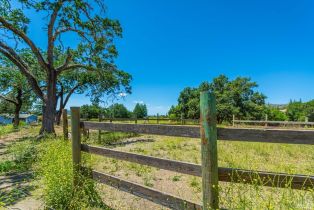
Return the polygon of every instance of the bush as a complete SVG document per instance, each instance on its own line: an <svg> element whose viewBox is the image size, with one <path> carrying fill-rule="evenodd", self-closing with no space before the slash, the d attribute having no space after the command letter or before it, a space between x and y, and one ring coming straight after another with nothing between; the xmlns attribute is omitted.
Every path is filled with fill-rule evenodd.
<svg viewBox="0 0 314 210"><path fill-rule="evenodd" d="M39 160L36 168L38 173L42 178L43 196L46 206L53 209L84 209L107 208L102 202L100 197L96 191L96 188L94 182L86 176L78 175L80 182L77 186L74 186L73 181L73 169L70 142L60 139L54 140L50 139L40 144L39 153Z"/></svg>

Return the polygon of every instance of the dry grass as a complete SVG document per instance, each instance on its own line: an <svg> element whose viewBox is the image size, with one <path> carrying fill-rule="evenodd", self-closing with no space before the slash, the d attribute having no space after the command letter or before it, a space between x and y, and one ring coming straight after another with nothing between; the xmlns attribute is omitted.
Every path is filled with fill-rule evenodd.
<svg viewBox="0 0 314 210"><path fill-rule="evenodd" d="M297 174L314 175L314 170L313 163L314 159L313 146L303 145L274 144L264 143L230 142L220 141L218 143L219 166L247 169ZM201 202L201 178L181 174L128 162L92 155L91 158L94 169L104 172L138 183L164 191L195 202ZM220 182L220 200L221 206L231 209L314 209L314 192L246 185L244 184L226 183ZM111 147L117 150L124 151L189 162L201 164L200 141L197 139L157 136L141 136L141 139L154 139L154 142L143 142ZM104 200L108 205L118 209L162 209L164 208L152 203L128 194L120 192L104 185L100 185ZM100 145L98 140L96 144L93 139L97 137L92 135L89 143ZM106 142L110 141L106 138Z"/></svg>

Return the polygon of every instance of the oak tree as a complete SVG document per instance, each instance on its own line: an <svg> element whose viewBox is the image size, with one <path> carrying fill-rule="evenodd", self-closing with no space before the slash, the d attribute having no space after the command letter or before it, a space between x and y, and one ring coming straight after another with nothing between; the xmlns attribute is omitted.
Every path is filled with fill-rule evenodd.
<svg viewBox="0 0 314 210"><path fill-rule="evenodd" d="M57 87L58 79L64 74L68 72L75 72L78 74L93 72L101 77L108 74L112 77L121 74L122 71L118 69L114 63L114 58L118 55L114 42L115 38L121 36L122 30L119 21L110 19L106 15L104 2L100 0L89 1L85 0L42 0L38 1L26 0L19 0L12 6L9 0L0 0L0 53L11 61L19 70L24 75L33 91L42 101L43 105L43 116L42 127L39 133L54 133L55 110L57 105ZM39 46L36 41L31 37L28 29L32 20L38 24L38 17L43 17L42 38L46 42L44 46ZM40 74L33 73L29 62L19 55L18 48L25 47L29 49L35 57ZM35 12L37 15L35 19L31 19L26 15ZM57 56L56 53L60 49L65 56ZM41 74L41 78L37 77Z"/></svg>

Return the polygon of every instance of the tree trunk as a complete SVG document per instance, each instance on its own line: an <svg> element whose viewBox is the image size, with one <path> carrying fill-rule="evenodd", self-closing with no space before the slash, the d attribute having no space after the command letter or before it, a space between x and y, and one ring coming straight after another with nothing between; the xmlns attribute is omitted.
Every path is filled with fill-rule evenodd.
<svg viewBox="0 0 314 210"><path fill-rule="evenodd" d="M56 119L56 124L58 125L62 124L61 123L62 109L65 107L61 106L60 105L58 112L57 110Z"/></svg>
<svg viewBox="0 0 314 210"><path fill-rule="evenodd" d="M44 101L43 104L43 113L42 126L40 132L40 134L49 133L49 134L53 133L54 134L55 133L54 126L55 115L56 99L56 81L57 75L55 70L51 70L48 74L47 87L47 96Z"/></svg>
<svg viewBox="0 0 314 210"><path fill-rule="evenodd" d="M22 105L22 89L18 89L16 99L17 104L16 102L15 106L14 117L13 125L16 129L18 127L20 122L19 115Z"/></svg>
<svg viewBox="0 0 314 210"><path fill-rule="evenodd" d="M66 106L70 98L77 88L79 88L79 85L76 85L76 86L72 88L66 96L64 100L64 92L63 87L61 87L60 100L59 111L57 113L56 117L56 121L57 125L60 125L62 113L62 111Z"/></svg>
<svg viewBox="0 0 314 210"><path fill-rule="evenodd" d="M61 87L61 91L59 95L60 98L59 109L56 113L56 124L59 125L60 125L61 121L62 109L64 108L63 103L63 87Z"/></svg>

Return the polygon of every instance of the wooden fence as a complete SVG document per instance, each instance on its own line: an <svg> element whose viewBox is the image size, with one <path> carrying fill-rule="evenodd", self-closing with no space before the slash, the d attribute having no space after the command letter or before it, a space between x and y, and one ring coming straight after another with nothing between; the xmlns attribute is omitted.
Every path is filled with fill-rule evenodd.
<svg viewBox="0 0 314 210"><path fill-rule="evenodd" d="M131 122L137 124L138 122L142 122L144 124L182 124L180 125L192 124L199 125L199 119L184 119L183 117L179 118L175 118L161 117L157 115L156 117L135 118L134 117L128 118L105 118L100 115L99 117L98 115L98 121L101 122ZM86 119L86 121L89 121L85 118L82 118L83 120ZM96 121L96 119L94 119L90 121Z"/></svg>
<svg viewBox="0 0 314 210"><path fill-rule="evenodd" d="M268 120L268 118L266 114L265 120L239 120L235 119L235 116L233 115L232 125L234 126L237 124L242 124L259 125L265 126L274 125L292 126L314 126L314 122L308 122L308 118L306 118L304 122L296 121L272 121Z"/></svg>
<svg viewBox="0 0 314 210"><path fill-rule="evenodd" d="M206 92L202 92L200 99L201 115L200 126L157 125L151 124L133 124L119 123L97 122L80 122L80 118L79 107L71 107L72 142L73 160L74 168L78 174L81 162L81 151L113 158L159 168L185 174L202 177L202 204L195 203L161 191L151 188L104 173L93 170L92 175L95 180L154 202L173 209L219 209L218 181L252 184L273 187L289 188L303 190L314 189L314 176L301 175L247 170L230 168L218 167L217 148L217 140L255 142L274 143L301 144L314 145L314 131L308 130L258 129L230 128L216 128L216 108L214 96ZM81 129L84 130L88 129L125 132L133 132L137 133L184 137L197 138L201 138L202 165L131 153L118 151L106 148L93 146L85 144L81 144ZM74 183L77 183L77 177L74 177Z"/></svg>

